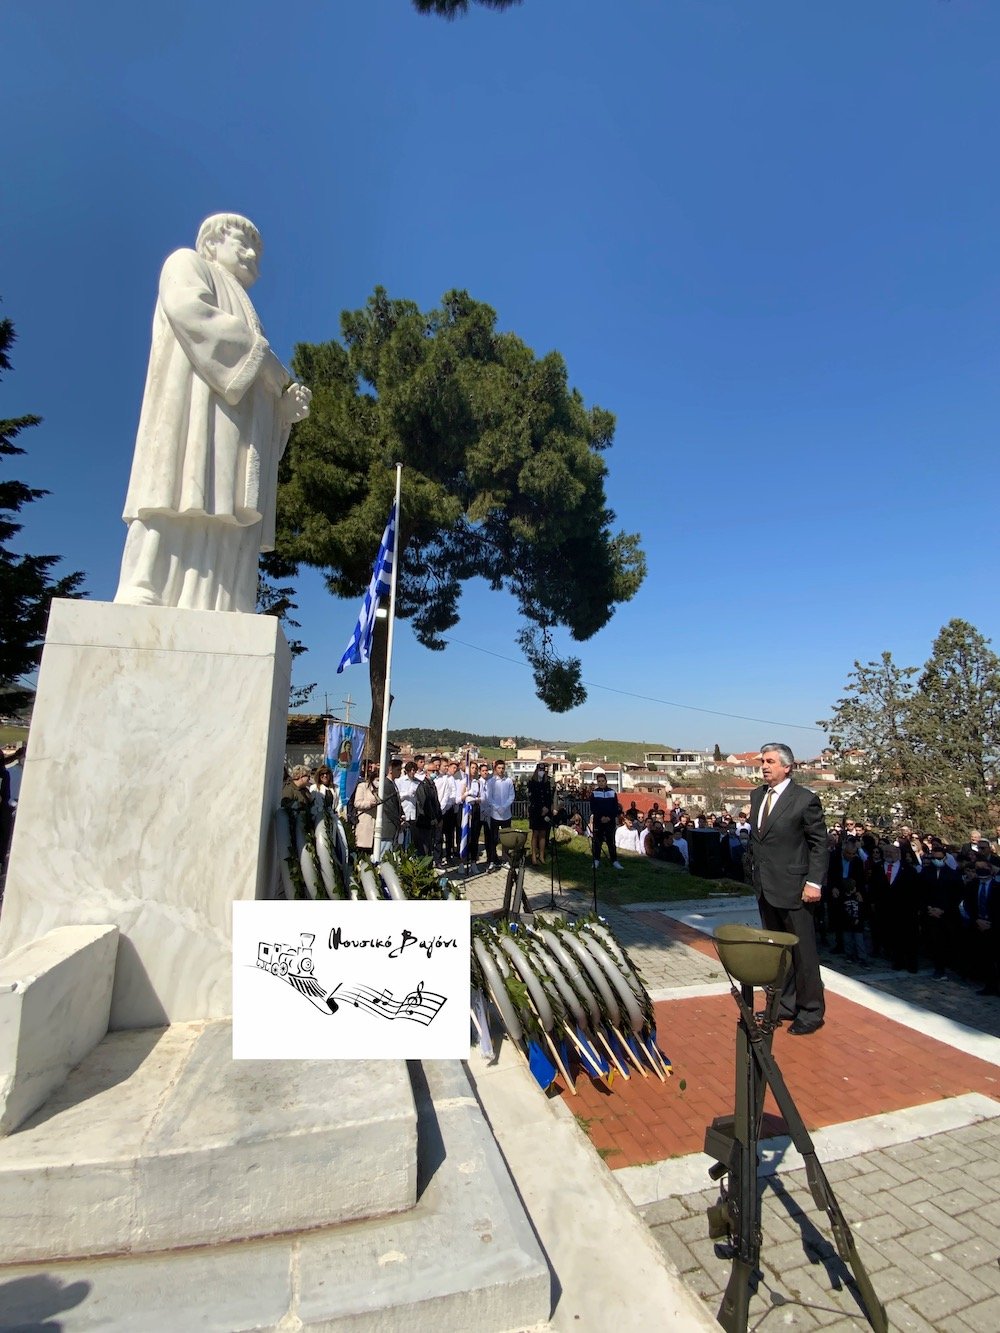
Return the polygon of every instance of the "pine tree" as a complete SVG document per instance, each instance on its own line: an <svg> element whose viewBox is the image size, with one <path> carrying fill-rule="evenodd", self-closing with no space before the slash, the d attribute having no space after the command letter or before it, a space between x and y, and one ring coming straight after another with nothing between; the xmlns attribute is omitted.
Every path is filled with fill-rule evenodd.
<svg viewBox="0 0 1000 1333"><path fill-rule="evenodd" d="M17 713L31 701L32 691L23 686L25 676L37 668L45 633L50 603L53 597L77 597L83 578L80 571L54 579L51 572L61 557L54 555L17 555L8 544L21 530L22 525L11 517L21 511L24 506L45 496L48 492L13 479L2 479L0 483L0 605L3 609L0 619L0 707L6 713ZM40 424L41 418L34 415L0 421L0 460L23 454L25 450L13 442L24 429ZM0 320L0 373L11 369L8 352L16 337L11 320Z"/></svg>
<svg viewBox="0 0 1000 1333"><path fill-rule="evenodd" d="M942 627L917 682L918 688L909 709L909 732L917 770L911 800L911 813L919 827L941 832L958 841L966 841L972 828L995 828L997 809L994 794L1000 763L1000 658L989 648L989 642L972 624L955 618Z"/></svg>
<svg viewBox="0 0 1000 1333"><path fill-rule="evenodd" d="M906 820L923 832L939 834L959 842L967 840L972 829L995 829L999 804L995 794L1000 784L1000 658L990 649L988 640L970 623L954 618L941 629L923 669L896 666L889 652L866 664L855 662L844 697L837 701L831 720L818 724L828 730L840 777L856 788L847 812L865 820L886 825Z"/></svg>
<svg viewBox="0 0 1000 1333"><path fill-rule="evenodd" d="M451 20L468 12L471 0L412 0L413 5L417 12L423 14L434 14ZM502 10L521 3L521 0L475 0L475 2L487 8Z"/></svg>
<svg viewBox="0 0 1000 1333"><path fill-rule="evenodd" d="M537 695L553 711L566 711L586 698L579 657L558 657L552 633L562 626L580 643L608 623L617 604L631 599L642 582L646 566L637 535L613 530L615 515L606 505L604 454L614 439L614 418L569 386L565 361L554 351L540 358L515 335L496 330L496 311L459 290L446 293L439 308L426 312L377 288L365 307L341 315L344 344L299 345L292 360L297 375L314 390L311 415L294 429L279 475L276 552L262 561L270 577L288 579L301 563L321 568L331 593L353 599L366 589L394 490L394 463L403 462L397 616L409 620L420 643L433 650L445 647L444 633L457 623L462 588L477 575L515 595L524 623L517 639L533 669ZM385 621L379 621L370 662L373 744L380 730L385 658Z"/></svg>
<svg viewBox="0 0 1000 1333"><path fill-rule="evenodd" d="M889 652L884 652L879 660L862 663L856 660L843 697L835 704L832 718L818 724L828 731L837 760L836 774L854 789L847 812L872 823L912 816L914 766L909 734L909 712L913 696L912 678L917 668L897 666Z"/></svg>

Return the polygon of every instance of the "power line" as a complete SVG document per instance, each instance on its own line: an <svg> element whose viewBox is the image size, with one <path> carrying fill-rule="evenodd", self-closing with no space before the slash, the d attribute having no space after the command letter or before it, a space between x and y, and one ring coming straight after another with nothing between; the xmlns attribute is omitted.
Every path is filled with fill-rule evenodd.
<svg viewBox="0 0 1000 1333"><path fill-rule="evenodd" d="M825 734L821 728L780 721L730 713L644 695L595 682L585 680L581 682L589 689L597 689L642 701L728 719L745 721L763 725L814 732L820 734ZM516 659L494 651L450 637L442 636L447 643L465 647L530 670L530 664L522 659Z"/></svg>

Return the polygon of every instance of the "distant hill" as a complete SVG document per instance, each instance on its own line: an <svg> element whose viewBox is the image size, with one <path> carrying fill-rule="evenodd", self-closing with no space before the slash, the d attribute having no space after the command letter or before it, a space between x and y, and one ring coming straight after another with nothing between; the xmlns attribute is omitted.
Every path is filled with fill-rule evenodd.
<svg viewBox="0 0 1000 1333"><path fill-rule="evenodd" d="M641 763L646 752L672 749L672 745L659 741L635 741L595 738L581 741L550 741L545 743L557 749L568 750L579 758L588 761L602 759L612 762Z"/></svg>
<svg viewBox="0 0 1000 1333"><path fill-rule="evenodd" d="M516 737L517 747L522 748L539 746L543 748L564 751L586 760L606 759L611 762L641 762L646 752L673 748L669 744L659 741L634 741L597 738L580 741ZM476 745L485 753L499 752L499 741L507 737L460 732L444 728L421 727L390 730L389 737L393 742L410 744L419 750L438 749L451 752L468 741Z"/></svg>
<svg viewBox="0 0 1000 1333"><path fill-rule="evenodd" d="M396 744L409 744L419 750L436 749L454 751L466 743L470 743L482 749L499 749L501 739L509 739L509 732L503 736L496 734L488 735L466 732L462 732L446 728L415 727L389 730L389 739ZM515 737L516 745L521 748L541 744L536 740L524 737Z"/></svg>

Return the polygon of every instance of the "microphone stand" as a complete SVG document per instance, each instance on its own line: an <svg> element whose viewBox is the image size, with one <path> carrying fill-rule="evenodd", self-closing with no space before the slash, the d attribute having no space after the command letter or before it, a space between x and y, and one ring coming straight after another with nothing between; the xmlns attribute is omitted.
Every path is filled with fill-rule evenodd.
<svg viewBox="0 0 1000 1333"><path fill-rule="evenodd" d="M556 910L557 906L555 894L555 884L558 879L560 896L562 892L561 874L558 863L558 845L554 836L554 824L555 816L552 815L553 821L550 825L546 844L550 859L550 900L546 910Z"/></svg>

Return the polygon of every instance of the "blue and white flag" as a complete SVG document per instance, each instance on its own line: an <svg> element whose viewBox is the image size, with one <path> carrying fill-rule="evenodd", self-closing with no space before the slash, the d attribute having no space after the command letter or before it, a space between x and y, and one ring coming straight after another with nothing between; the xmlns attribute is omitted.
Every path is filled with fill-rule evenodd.
<svg viewBox="0 0 1000 1333"><path fill-rule="evenodd" d="M490 1029L485 996L481 990L473 989L471 993L471 1007L481 1053L486 1061L492 1061L495 1053Z"/></svg>
<svg viewBox="0 0 1000 1333"><path fill-rule="evenodd" d="M328 722L326 728L325 751L326 762L332 771L339 798L339 808L342 814L347 811L348 804L360 778L360 769L367 738L367 728L350 724Z"/></svg>
<svg viewBox="0 0 1000 1333"><path fill-rule="evenodd" d="M472 803L468 800L463 803L460 830L460 860L464 862L468 859L472 816Z"/></svg>
<svg viewBox="0 0 1000 1333"><path fill-rule="evenodd" d="M391 580L396 518L396 506L394 501L381 542L371 581L365 595L353 634L337 668L337 674L341 673L347 665L364 663L369 660L377 610L381 598L388 596L391 590Z"/></svg>
<svg viewBox="0 0 1000 1333"><path fill-rule="evenodd" d="M469 754L467 750L465 763L464 778L466 797L462 806L460 829L460 860L464 862L469 858L473 808L473 802L469 799L470 769Z"/></svg>

